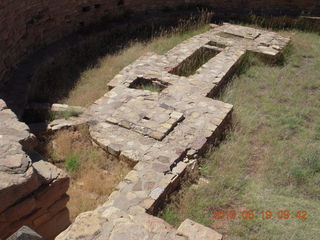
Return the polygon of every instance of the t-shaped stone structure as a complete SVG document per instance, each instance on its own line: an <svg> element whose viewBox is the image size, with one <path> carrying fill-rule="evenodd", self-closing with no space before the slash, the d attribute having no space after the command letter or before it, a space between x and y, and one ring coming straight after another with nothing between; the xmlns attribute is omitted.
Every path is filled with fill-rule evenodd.
<svg viewBox="0 0 320 240"><path fill-rule="evenodd" d="M195 170L198 156L204 152L209 144L217 141L231 117L232 105L212 99L216 94L241 66L247 54L252 53L273 60L279 59L290 40L272 32L228 24L220 26L213 25L211 30L185 41L163 55L151 53L144 56L122 70L109 84L110 91L92 105L86 112L90 119L90 132L92 139L110 153L123 160L136 164L134 168L117 187L104 205L91 212L80 214L74 223L64 232L57 237L58 240L67 239L75 239L81 235L84 239L138 239L195 239L199 240L222 239L221 235L210 229L186 219L177 231L162 220L150 215L156 213L166 197L174 190L181 179Z"/></svg>

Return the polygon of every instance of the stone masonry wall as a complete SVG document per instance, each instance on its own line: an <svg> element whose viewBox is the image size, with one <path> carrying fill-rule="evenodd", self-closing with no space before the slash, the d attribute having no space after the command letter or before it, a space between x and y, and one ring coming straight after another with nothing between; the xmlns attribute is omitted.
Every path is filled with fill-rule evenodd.
<svg viewBox="0 0 320 240"><path fill-rule="evenodd" d="M319 15L320 11L320 5L319 1L315 0L260 0L228 0L230 1L222 0L202 0L201 2L207 5L211 6L216 10L217 14L219 11L224 13L253 14L271 15L280 16L285 15L289 16L310 15Z"/></svg>
<svg viewBox="0 0 320 240"><path fill-rule="evenodd" d="M26 56L40 47L56 40L78 29L91 23L100 21L105 16L111 16L116 14L120 14L128 10L133 11L140 11L168 6L172 7L186 3L201 3L212 6L216 13L222 12L243 14L254 13L282 15L291 15L308 14L319 15L320 9L320 4L318 0L234 0L227 1L225 0L154 0L150 1L144 0L72 0L65 1L61 0L54 1L32 0L21 0L17 1L7 0L2 0L0 3L0 83L4 81L6 72L15 66L16 63L20 61L22 57Z"/></svg>
<svg viewBox="0 0 320 240"><path fill-rule="evenodd" d="M5 102L0 99L0 239L5 239L20 228L23 224L35 230L46 239L51 239L70 224L68 209L66 208L66 204L69 198L66 194L69 184L69 179L65 173L51 164L40 159L42 158L33 150L36 143L36 139L29 131L27 125L17 120L16 116L11 110L7 108Z"/></svg>
<svg viewBox="0 0 320 240"><path fill-rule="evenodd" d="M80 0L70 0L66 1L62 0L54 1L32 0L21 0L17 1L7 0L0 1L0 82L4 75L5 71L14 66L22 56L26 56L40 46L54 41L82 27L94 22L98 22L104 16L110 16L116 13L122 14L126 9L137 10L142 10L148 8L152 8L158 5L170 5L183 2L183 0L177 0L173 1L167 0L155 0L151 1L139 0Z"/></svg>

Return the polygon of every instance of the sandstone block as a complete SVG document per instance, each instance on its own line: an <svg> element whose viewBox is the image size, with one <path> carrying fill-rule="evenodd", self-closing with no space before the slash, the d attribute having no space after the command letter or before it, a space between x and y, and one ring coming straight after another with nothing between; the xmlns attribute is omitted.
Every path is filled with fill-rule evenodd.
<svg viewBox="0 0 320 240"><path fill-rule="evenodd" d="M69 196L65 194L66 195L64 195L50 206L48 209L49 212L54 213L59 211L64 208L69 200Z"/></svg>
<svg viewBox="0 0 320 240"><path fill-rule="evenodd" d="M35 198L37 202L37 206L41 207L45 207L49 206L53 203L63 195L65 194L69 186L69 178L65 177L63 178L59 178L53 182L46 186L41 189L35 193Z"/></svg>
<svg viewBox="0 0 320 240"><path fill-rule="evenodd" d="M189 219L186 219L185 221L181 223L181 224L177 230L177 234L179 235L188 237L189 240L205 239L208 240L222 240L222 235L211 229L195 222Z"/></svg>
<svg viewBox="0 0 320 240"><path fill-rule="evenodd" d="M117 225L114 228L110 236L109 240L122 240L126 239L135 240L149 240L150 238L150 233L144 228L138 225L132 223L128 221Z"/></svg>
<svg viewBox="0 0 320 240"><path fill-rule="evenodd" d="M4 211L4 212L0 214L0 221L3 222L12 222L17 220L24 216L28 215L30 213L35 209L36 205L35 199L31 196L30 197L26 199L21 202L17 203Z"/></svg>
<svg viewBox="0 0 320 240"><path fill-rule="evenodd" d="M51 182L55 180L59 177L60 178L67 178L67 177L66 173L62 170L58 168L52 164L48 162L41 160L34 163L33 164L34 169L35 169L41 178L46 184Z"/></svg>
<svg viewBox="0 0 320 240"><path fill-rule="evenodd" d="M70 225L69 212L67 208L65 208L62 210L54 216L50 218L50 220L35 228L35 232L36 231L45 239L52 239L58 234L62 231L64 230Z"/></svg>
<svg viewBox="0 0 320 240"><path fill-rule="evenodd" d="M20 199L26 196L38 188L42 184L39 180L37 175L31 166L24 174L9 174L4 172L0 172L0 212L12 205Z"/></svg>

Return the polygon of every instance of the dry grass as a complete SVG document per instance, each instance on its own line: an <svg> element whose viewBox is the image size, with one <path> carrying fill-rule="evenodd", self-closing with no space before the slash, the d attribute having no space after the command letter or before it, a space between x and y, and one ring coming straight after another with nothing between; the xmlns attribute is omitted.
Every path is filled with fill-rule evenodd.
<svg viewBox="0 0 320 240"><path fill-rule="evenodd" d="M76 86L72 89L67 98L61 101L69 105L86 106L92 103L107 92L107 84L115 75L121 71L121 69L128 65L134 61L142 55L148 51L141 43L136 43L124 50L115 55L111 55L101 58L97 64L93 67L81 73L78 81Z"/></svg>
<svg viewBox="0 0 320 240"><path fill-rule="evenodd" d="M114 188L124 177L128 173L130 169L126 164L120 162L116 159L102 150L102 149L91 144L87 127L83 126L72 130L63 130L52 136L48 144L47 143L48 160L69 172L71 179L71 183L67 194L70 196L70 200L67 206L70 211L71 220L73 220L79 213L93 209L107 200L108 196L112 192Z"/></svg>
<svg viewBox="0 0 320 240"><path fill-rule="evenodd" d="M202 11L192 16L185 16L180 19L176 15L171 22L168 20L158 22L144 22L124 28L121 24L118 28L106 29L96 34L89 35L76 41L73 45L69 45L64 48L59 50L37 66L32 76L33 87L29 97L30 101L55 103L56 102L63 102L72 105L88 106L105 93L107 92L107 83L123 68L148 51L153 51L160 54L165 52L182 41L190 37L208 29L208 23L212 15L210 12Z"/></svg>
<svg viewBox="0 0 320 240"><path fill-rule="evenodd" d="M107 201L108 197L114 189L114 188L125 176L129 172L130 168L123 164L117 163L113 163L109 170L105 170L97 167L92 168L84 167L80 170L79 176L71 181L70 187L67 194L71 197L67 205L70 212L70 217L72 221L79 213L95 209L98 205L102 204Z"/></svg>

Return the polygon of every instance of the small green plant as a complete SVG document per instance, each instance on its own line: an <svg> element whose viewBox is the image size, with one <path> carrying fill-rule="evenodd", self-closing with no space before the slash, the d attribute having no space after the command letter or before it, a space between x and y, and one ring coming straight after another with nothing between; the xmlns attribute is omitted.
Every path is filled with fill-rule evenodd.
<svg viewBox="0 0 320 240"><path fill-rule="evenodd" d="M50 112L48 116L48 122L50 122L54 120L63 118L67 119L71 117L78 117L81 113L81 112L77 110L70 108L72 109L65 110L67 111L55 112Z"/></svg>
<svg viewBox="0 0 320 240"><path fill-rule="evenodd" d="M56 119L57 119L56 113L54 112L50 112L48 113L47 122L51 122L55 120Z"/></svg>
<svg viewBox="0 0 320 240"><path fill-rule="evenodd" d="M161 213L161 217L167 222L174 226L177 225L178 222L179 224L180 218L178 214L176 210L171 208L167 208Z"/></svg>
<svg viewBox="0 0 320 240"><path fill-rule="evenodd" d="M316 140L320 140L320 125L319 125L315 127L315 134L314 139Z"/></svg>
<svg viewBox="0 0 320 240"><path fill-rule="evenodd" d="M296 184L300 185L301 184L305 182L305 173L302 168L297 167L295 167L290 170L290 176L292 177Z"/></svg>
<svg viewBox="0 0 320 240"><path fill-rule="evenodd" d="M68 172L73 174L77 172L80 166L80 160L78 156L76 155L72 155L68 156L65 160L65 167Z"/></svg>
<svg viewBox="0 0 320 240"><path fill-rule="evenodd" d="M307 154L304 158L304 160L313 175L314 174L320 172L320 151L314 151L312 152Z"/></svg>
<svg viewBox="0 0 320 240"><path fill-rule="evenodd" d="M74 117L78 117L80 114L80 112L74 109L69 109L63 112L62 113L63 117L67 119L67 118Z"/></svg>
<svg viewBox="0 0 320 240"><path fill-rule="evenodd" d="M159 86L152 84L145 84L147 85L143 85L142 84L141 89L146 90L153 92L161 92L161 88Z"/></svg>
<svg viewBox="0 0 320 240"><path fill-rule="evenodd" d="M256 70L251 68L254 66L262 66L263 64L261 60L253 53L252 53L248 52L250 53L245 54L244 58L243 58L239 67L236 73L238 74L236 75L242 75L240 74L248 73L249 75L249 77L256 77L257 73L253 70ZM252 71L251 72L248 70L252 70Z"/></svg>

